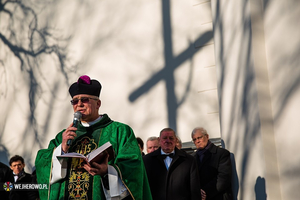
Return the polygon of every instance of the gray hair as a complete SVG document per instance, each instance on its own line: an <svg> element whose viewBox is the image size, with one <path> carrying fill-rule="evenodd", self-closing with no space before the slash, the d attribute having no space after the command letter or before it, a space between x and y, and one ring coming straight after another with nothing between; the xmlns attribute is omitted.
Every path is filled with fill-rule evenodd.
<svg viewBox="0 0 300 200"><path fill-rule="evenodd" d="M154 136L150 137L147 139L147 142L150 141L158 140L158 137Z"/></svg>
<svg viewBox="0 0 300 200"><path fill-rule="evenodd" d="M198 127L194 128L191 134L192 139L193 137L197 131L202 131L200 132L204 135L208 135L207 131L205 131L207 130L202 127Z"/></svg>

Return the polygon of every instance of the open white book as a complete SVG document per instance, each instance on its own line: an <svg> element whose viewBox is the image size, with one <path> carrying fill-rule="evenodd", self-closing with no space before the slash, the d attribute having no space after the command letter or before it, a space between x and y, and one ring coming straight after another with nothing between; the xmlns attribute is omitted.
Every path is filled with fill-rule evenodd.
<svg viewBox="0 0 300 200"><path fill-rule="evenodd" d="M96 149L88 154L89 155L85 156L79 153L74 152L70 153L65 153L67 154L57 156L58 159L69 158L80 158L86 160L86 162L90 163L94 162L98 163L102 163L107 154L109 155L108 161L109 159L109 161L115 157L114 152L114 151L110 142L106 142L106 143Z"/></svg>

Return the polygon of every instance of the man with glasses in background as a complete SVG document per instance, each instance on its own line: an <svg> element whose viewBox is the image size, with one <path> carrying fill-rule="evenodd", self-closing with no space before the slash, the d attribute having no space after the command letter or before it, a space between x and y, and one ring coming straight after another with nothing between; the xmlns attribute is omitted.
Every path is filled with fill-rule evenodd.
<svg viewBox="0 0 300 200"><path fill-rule="evenodd" d="M197 150L194 154L195 159L196 157L199 173L200 180L202 199L203 197L209 200L231 200L233 199L231 187L231 176L232 170L231 166L230 153L228 150L215 146L212 142L209 141L209 136L206 130L201 127L196 127L192 132L191 136Z"/></svg>
<svg viewBox="0 0 300 200"><path fill-rule="evenodd" d="M40 195L41 199L146 199L152 199L142 158L135 136L132 130L128 125L113 121L109 118L107 114L99 115L98 111L101 105L101 101L99 98L102 85L96 80L92 80L87 76L81 76L78 80L70 86L69 91L72 98L71 102L74 112L80 112L82 116L77 127L72 123L66 129L61 131L50 143L47 149L43 149L38 152L35 163L36 167L37 179L39 183L48 183L50 180L50 191L40 190ZM104 162L98 163L94 162L90 164L83 161L79 162L73 158L66 163L64 160L58 160L56 156L64 154L68 152L76 152L85 155L96 149L108 141L111 143L115 152L115 159L108 161L108 155ZM71 140L71 144L67 143Z"/></svg>

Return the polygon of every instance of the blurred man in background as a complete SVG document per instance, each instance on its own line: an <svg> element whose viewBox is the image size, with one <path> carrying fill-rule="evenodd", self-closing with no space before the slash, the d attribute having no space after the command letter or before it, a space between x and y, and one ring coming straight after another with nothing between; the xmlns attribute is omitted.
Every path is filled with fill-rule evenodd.
<svg viewBox="0 0 300 200"><path fill-rule="evenodd" d="M147 145L147 153L150 153L158 149L159 147L158 137L152 136L153 137L149 137L147 140L146 147Z"/></svg>
<svg viewBox="0 0 300 200"><path fill-rule="evenodd" d="M142 139L140 137L136 137L138 143L142 156L144 156L145 155L143 151L144 147L144 143Z"/></svg>
<svg viewBox="0 0 300 200"><path fill-rule="evenodd" d="M33 183L33 178L31 174L25 172L24 170L25 164L24 160L21 156L17 155L16 155L12 157L9 162L11 170L12 170L11 178L11 182L21 184L19 183L24 183L29 184ZM38 196L37 190L18 190L14 189L10 191L9 198L11 200L36 200Z"/></svg>
<svg viewBox="0 0 300 200"><path fill-rule="evenodd" d="M176 140L176 147L179 149L183 148L182 147L182 141L181 140L177 135Z"/></svg>

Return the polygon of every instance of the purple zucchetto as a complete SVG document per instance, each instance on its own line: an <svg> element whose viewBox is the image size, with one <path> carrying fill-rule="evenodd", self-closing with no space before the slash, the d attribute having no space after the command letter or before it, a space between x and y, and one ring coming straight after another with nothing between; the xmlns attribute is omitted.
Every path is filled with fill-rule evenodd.
<svg viewBox="0 0 300 200"><path fill-rule="evenodd" d="M79 77L78 81L72 84L69 89L69 92L72 98L77 95L82 94L86 94L95 96L99 97L100 96L100 92L102 87L100 83L96 80L91 80L89 76L85 75Z"/></svg>

